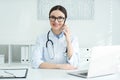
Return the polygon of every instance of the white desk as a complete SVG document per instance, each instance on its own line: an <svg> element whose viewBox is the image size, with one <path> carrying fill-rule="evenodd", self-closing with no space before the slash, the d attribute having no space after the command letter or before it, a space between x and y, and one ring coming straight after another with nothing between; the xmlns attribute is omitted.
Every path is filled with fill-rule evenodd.
<svg viewBox="0 0 120 80"><path fill-rule="evenodd" d="M120 80L120 74L111 75L107 76L94 78L88 79L86 79L74 76L70 75L68 75L66 70L62 70L52 69L30 69L29 71L28 78L26 79L31 80Z"/></svg>
<svg viewBox="0 0 120 80"><path fill-rule="evenodd" d="M116 75L111 75L107 76L94 78L86 79L74 76L70 75L67 74L68 70L64 70L54 69L33 69L29 67L28 66L29 71L28 72L27 78L25 79L12 79L15 80L120 80L120 73L114 74ZM7 67L11 68L9 67L14 68L19 68L17 67L16 67L12 66L14 67L8 66ZM13 80L11 79L0 79L1 80ZM18 66L20 67L19 64ZM4 66L3 68L5 68Z"/></svg>

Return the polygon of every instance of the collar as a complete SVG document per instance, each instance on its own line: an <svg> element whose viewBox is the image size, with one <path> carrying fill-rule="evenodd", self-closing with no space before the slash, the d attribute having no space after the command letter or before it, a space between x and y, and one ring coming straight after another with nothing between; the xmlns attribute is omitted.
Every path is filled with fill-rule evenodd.
<svg viewBox="0 0 120 80"><path fill-rule="evenodd" d="M52 30L50 30L51 35L59 39L64 36L64 32L62 32L58 35L54 34Z"/></svg>

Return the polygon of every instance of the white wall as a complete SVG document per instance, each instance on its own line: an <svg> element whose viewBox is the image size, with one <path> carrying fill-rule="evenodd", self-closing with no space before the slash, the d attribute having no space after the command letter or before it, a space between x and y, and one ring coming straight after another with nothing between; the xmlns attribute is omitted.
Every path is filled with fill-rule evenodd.
<svg viewBox="0 0 120 80"><path fill-rule="evenodd" d="M113 0L113 4L112 2L113 8L113 13L112 17L113 27L113 45L118 45L119 44L120 46L120 0Z"/></svg>
<svg viewBox="0 0 120 80"><path fill-rule="evenodd" d="M112 29L111 20L112 20L110 11L111 9L111 0L95 0L95 19L96 33L95 32L96 35L94 39L96 40L95 43L96 41L96 45L111 45L112 43Z"/></svg>
<svg viewBox="0 0 120 80"><path fill-rule="evenodd" d="M0 44L34 44L35 41L37 36L42 33L49 30L50 27L49 22L48 20L37 20L37 0L0 0ZM94 20L67 20L66 25L67 23L74 35L77 35L79 40L80 46L81 47L90 47L100 45L111 45L113 41L114 44L119 44L120 42L120 37L118 42L117 38L115 36L120 33L120 32L118 32L119 29L119 27L115 27L113 31L112 29L111 22L110 3L111 5L110 0L95 0L95 15ZM113 7L113 11L115 11L116 12L112 14L117 16L113 16L113 25L115 26L119 26L120 24L118 21L119 21L117 10L114 9L120 7L118 2L120 2L119 0L112 0L114 3ZM114 37L115 37L113 40L111 39ZM117 5L114 4L118 3L117 4ZM118 33L117 33L116 33L117 30ZM115 19L118 18L117 20ZM113 32L114 30L114 34Z"/></svg>
<svg viewBox="0 0 120 80"><path fill-rule="evenodd" d="M32 41L33 39L31 38L35 38L33 36L35 26L33 27L34 22L37 22L35 21L36 19L36 1L34 0L0 0L0 42L1 44L22 43L27 43Z"/></svg>

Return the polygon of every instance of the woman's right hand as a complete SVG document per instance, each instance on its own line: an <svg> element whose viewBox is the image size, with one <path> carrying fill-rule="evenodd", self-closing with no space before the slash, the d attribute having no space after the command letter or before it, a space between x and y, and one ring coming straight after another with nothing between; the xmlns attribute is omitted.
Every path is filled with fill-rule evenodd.
<svg viewBox="0 0 120 80"><path fill-rule="evenodd" d="M77 69L77 68L69 64L58 64L58 66L60 69L69 70Z"/></svg>

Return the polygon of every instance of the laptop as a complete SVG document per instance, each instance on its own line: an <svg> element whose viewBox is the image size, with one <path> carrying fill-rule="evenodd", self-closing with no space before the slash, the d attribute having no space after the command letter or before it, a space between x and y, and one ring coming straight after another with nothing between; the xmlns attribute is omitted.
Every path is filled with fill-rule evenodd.
<svg viewBox="0 0 120 80"><path fill-rule="evenodd" d="M76 71L68 72L68 74L81 77L84 78L89 78L104 76L114 74L117 72L118 65L120 57L120 46L100 46L98 47L93 47L92 49L90 61L88 68L88 70L78 70Z"/></svg>

